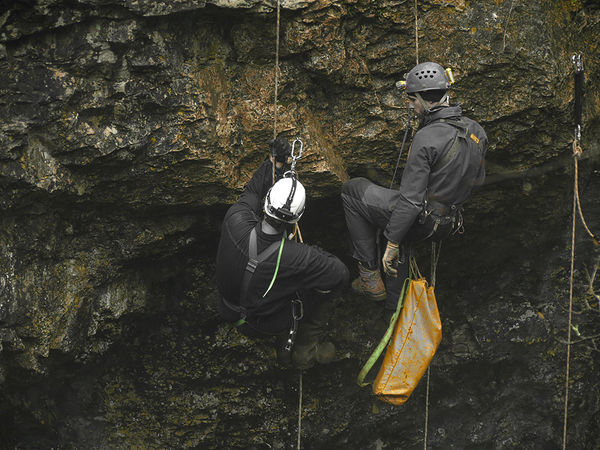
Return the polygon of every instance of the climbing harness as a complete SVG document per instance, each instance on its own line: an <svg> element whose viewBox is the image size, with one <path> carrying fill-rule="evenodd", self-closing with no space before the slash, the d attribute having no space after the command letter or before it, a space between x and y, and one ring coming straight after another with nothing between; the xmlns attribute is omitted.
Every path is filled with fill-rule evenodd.
<svg viewBox="0 0 600 450"><path fill-rule="evenodd" d="M574 164L574 174L573 197L570 266L569 291L569 307L567 341L566 372L565 379L564 419L563 424L563 450L566 450L567 438L568 405L569 393L570 371L570 357L573 304L574 272L575 248L576 218L578 214L589 236L592 238L594 245L598 246L598 237L591 232L584 218L581 208L578 187L578 161L582 154L581 140L582 134L582 110L584 82L584 70L582 56L579 52L572 56L572 61L574 69L574 90L575 94L574 103L574 118L575 122L574 135L574 140L572 145Z"/></svg>
<svg viewBox="0 0 600 450"><path fill-rule="evenodd" d="M248 291L251 281L258 265L264 261L279 249L279 253L276 267L274 275L270 285L267 290L263 295L263 299L271 288L274 283L278 270L281 256L285 240L285 233L283 234L280 242L274 242L259 254L257 254L257 233L256 228L261 225L257 225L257 227L253 228L250 234L248 252L248 260L242 280L239 299L239 305L234 304L224 298L222 299L225 305L230 309L240 314L240 319L233 326L240 326L246 323L248 318L247 303L246 303Z"/></svg>

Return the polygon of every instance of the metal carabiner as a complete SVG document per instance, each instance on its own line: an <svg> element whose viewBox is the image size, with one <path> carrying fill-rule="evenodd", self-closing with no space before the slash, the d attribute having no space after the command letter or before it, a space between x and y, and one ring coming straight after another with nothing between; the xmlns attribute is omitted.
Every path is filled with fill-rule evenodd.
<svg viewBox="0 0 600 450"><path fill-rule="evenodd" d="M298 328L298 322L302 319L304 315L303 306L303 302L300 298L296 298L291 301L292 311L292 325L290 330L288 336L284 349L287 351L291 351L293 347Z"/></svg>
<svg viewBox="0 0 600 450"><path fill-rule="evenodd" d="M299 298L297 299L292 300L292 312L293 318L297 321L298 321L302 319L304 315L303 307L303 303ZM297 305L299 306L299 314L297 314L296 304Z"/></svg>
<svg viewBox="0 0 600 450"><path fill-rule="evenodd" d="M582 57L581 53L574 53L572 57L572 65L573 63L575 73L579 73L583 71L584 70Z"/></svg>
<svg viewBox="0 0 600 450"><path fill-rule="evenodd" d="M297 137L293 141L292 145L291 156L292 160L290 170L292 173L296 173L295 172L296 161L302 157L303 149L303 143L301 139ZM299 150L296 154L295 150L297 141L299 144Z"/></svg>
<svg viewBox="0 0 600 450"><path fill-rule="evenodd" d="M300 158L302 157L303 149L303 143L301 139L297 137L293 140L292 147L291 156L293 160L301 159ZM295 149L297 141L299 144L299 150L298 154L295 153Z"/></svg>

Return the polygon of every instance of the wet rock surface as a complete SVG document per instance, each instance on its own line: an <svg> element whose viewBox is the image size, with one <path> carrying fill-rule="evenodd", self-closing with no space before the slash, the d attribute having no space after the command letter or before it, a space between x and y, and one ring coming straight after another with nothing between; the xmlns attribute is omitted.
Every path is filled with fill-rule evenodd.
<svg viewBox="0 0 600 450"><path fill-rule="evenodd" d="M276 363L272 340L246 339L217 318L214 261L221 218L265 155L274 125L275 1L74 1L6 1L0 9L0 426L0 442L6 448L296 448L299 374ZM562 441L569 288L573 168L571 153L573 100L571 54L582 50L586 69L583 156L579 163L582 207L590 229L600 231L598 156L600 149L600 10L592 1L429 1L419 1L419 57L452 66L457 81L453 94L468 115L480 121L490 136L487 184L466 204L466 233L443 244L436 292L443 323L443 339L430 371L429 448L560 448ZM297 168L310 196L303 222L304 239L338 254L353 269L339 197L340 184L350 176L366 176L387 186L391 180L408 113L394 84L415 62L413 1L308 1L282 1L278 129L304 140L306 155ZM301 445L305 448L422 448L426 385L423 381L406 405L395 407L376 401L369 390L356 387L355 376L381 337L381 308L346 291L331 320L331 337L339 349L340 361L304 372ZM600 447L598 285L592 278L600 253L577 223L568 427L569 449ZM428 248L418 248L420 267L429 268Z"/></svg>

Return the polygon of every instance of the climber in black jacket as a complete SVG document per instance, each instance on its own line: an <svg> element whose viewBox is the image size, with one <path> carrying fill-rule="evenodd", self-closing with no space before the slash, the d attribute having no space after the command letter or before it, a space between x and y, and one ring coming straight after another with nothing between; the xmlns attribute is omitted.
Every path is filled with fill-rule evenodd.
<svg viewBox="0 0 600 450"><path fill-rule="evenodd" d="M364 178L354 178L345 183L342 189L342 197L346 219L353 245L353 257L358 260L359 276L352 284L352 289L375 300L386 300L385 309L394 310L398 301L399 289L407 273L407 265L397 266L400 248L404 244L430 239L441 240L462 226L461 206L469 197L474 186L482 185L485 175L484 160L488 142L485 132L479 124L463 115L460 106L450 106L447 91L451 85L446 71L438 63L426 62L416 66L407 74L405 84L410 104L420 120L419 128L414 137L406 165L403 172L399 190L392 190L379 186ZM387 278L387 291L379 273L376 249L376 229L382 229L388 242L382 262ZM398 278L399 268L403 273Z"/></svg>
<svg viewBox="0 0 600 450"><path fill-rule="evenodd" d="M299 322L297 337L291 354L294 365L300 368L308 368L316 362L324 363L332 360L336 351L333 343L324 341L328 316L333 300L347 284L349 275L347 267L335 256L318 247L289 240L288 236L304 212L305 190L301 183L293 177L283 177L283 168L291 152L291 146L285 139L278 137L273 144L276 166L276 182L272 187L273 159L272 155L256 171L239 199L227 212L223 222L217 257L217 285L222 297L219 308L222 319L231 322L238 322L238 331L251 336L278 335L288 335L294 324L293 316L304 316ZM255 256L251 254L253 243L254 239ZM249 264L249 259L256 261Z"/></svg>

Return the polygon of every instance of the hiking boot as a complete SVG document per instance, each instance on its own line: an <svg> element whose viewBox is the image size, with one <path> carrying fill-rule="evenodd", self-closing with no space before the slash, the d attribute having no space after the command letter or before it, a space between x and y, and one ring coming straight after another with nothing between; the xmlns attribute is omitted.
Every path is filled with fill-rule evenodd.
<svg viewBox="0 0 600 450"><path fill-rule="evenodd" d="M295 344L291 353L292 364L297 368L303 370L312 367L315 363L326 364L335 360L335 345L326 339L326 332L328 328L328 319L335 303L332 299L320 303L310 317L304 319L300 322Z"/></svg>
<svg viewBox="0 0 600 450"><path fill-rule="evenodd" d="M359 277L354 280L351 285L352 290L359 294L364 295L375 301L381 301L386 299L386 292L385 287L378 269L374 270L370 270L366 268L359 262L358 266L359 270Z"/></svg>
<svg viewBox="0 0 600 450"><path fill-rule="evenodd" d="M334 344L328 341L326 342L310 342L306 344L296 344L292 352L292 362L295 367L302 370L308 369L314 366L315 363L326 364L334 361L336 349Z"/></svg>

